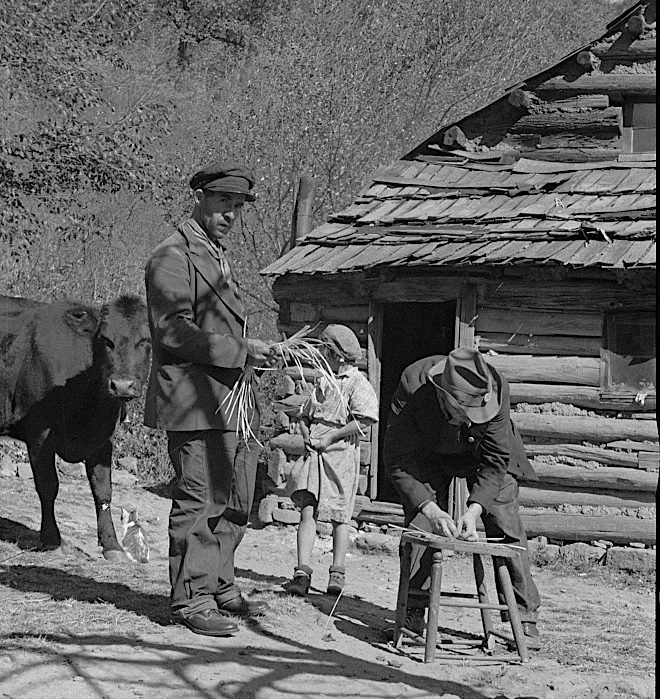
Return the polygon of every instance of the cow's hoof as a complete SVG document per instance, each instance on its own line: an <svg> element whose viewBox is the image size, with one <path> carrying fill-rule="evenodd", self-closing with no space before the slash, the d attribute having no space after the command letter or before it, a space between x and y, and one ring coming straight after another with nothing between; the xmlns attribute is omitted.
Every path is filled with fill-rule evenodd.
<svg viewBox="0 0 660 699"><path fill-rule="evenodd" d="M129 560L123 550L108 550L103 552L103 555L106 560L113 561L119 561L121 562Z"/></svg>
<svg viewBox="0 0 660 699"><path fill-rule="evenodd" d="M41 540L39 550L44 551L53 551L59 549L63 546L63 542L61 540L57 541L45 541Z"/></svg>

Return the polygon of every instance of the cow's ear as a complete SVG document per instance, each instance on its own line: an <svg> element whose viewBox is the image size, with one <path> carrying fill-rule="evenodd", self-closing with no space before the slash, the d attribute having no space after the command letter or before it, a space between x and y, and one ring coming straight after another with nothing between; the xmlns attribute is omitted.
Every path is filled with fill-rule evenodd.
<svg viewBox="0 0 660 699"><path fill-rule="evenodd" d="M64 316L65 323L74 333L83 337L93 337L96 333L99 323L99 318L95 312L91 309L80 306L67 309Z"/></svg>

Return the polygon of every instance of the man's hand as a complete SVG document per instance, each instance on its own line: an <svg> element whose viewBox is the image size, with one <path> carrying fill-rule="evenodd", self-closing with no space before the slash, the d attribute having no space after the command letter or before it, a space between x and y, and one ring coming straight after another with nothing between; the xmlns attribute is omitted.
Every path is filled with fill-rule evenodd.
<svg viewBox="0 0 660 699"><path fill-rule="evenodd" d="M478 541L479 537L476 528L476 519L480 516L484 509L478 503L472 503L458 521L458 538L469 541Z"/></svg>
<svg viewBox="0 0 660 699"><path fill-rule="evenodd" d="M247 364L254 366L261 366L274 360L274 353L271 345L262 341L255 339L247 339L247 351L248 357Z"/></svg>
<svg viewBox="0 0 660 699"><path fill-rule="evenodd" d="M445 512L435 502L429 502L422 508L421 512L428 520L431 526L433 533L443 536L456 538L459 533L449 513Z"/></svg>

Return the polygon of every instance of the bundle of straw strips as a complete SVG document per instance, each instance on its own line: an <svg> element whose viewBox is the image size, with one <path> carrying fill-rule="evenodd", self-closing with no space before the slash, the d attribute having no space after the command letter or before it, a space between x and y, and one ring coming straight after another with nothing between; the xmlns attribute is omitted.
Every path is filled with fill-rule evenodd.
<svg viewBox="0 0 660 699"><path fill-rule="evenodd" d="M303 368L306 366L316 371L330 386L339 395L342 402L346 402L338 382L327 361L320 350L324 343L317 338L310 337L310 326L305 326L288 338L276 343L271 346L272 351L279 364L295 366L303 376ZM237 419L237 433L247 444L250 439L255 439L262 447L252 429L251 424L255 407L252 386L254 378L254 367L248 365L232 389L223 402L222 407L226 404L229 420L236 411Z"/></svg>

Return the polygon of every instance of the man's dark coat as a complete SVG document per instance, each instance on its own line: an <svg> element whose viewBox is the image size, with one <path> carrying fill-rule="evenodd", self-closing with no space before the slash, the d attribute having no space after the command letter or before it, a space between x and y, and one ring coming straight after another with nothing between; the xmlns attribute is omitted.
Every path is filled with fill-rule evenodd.
<svg viewBox="0 0 660 699"><path fill-rule="evenodd" d="M426 380L429 369L446 358L442 354L416 361L404 371L392 401L392 408L386 434L384 457L389 475L401 497L404 508L409 514L418 511L421 505L436 497L432 484L437 473L467 478L470 485L469 503L478 503L488 513L500 491L505 474L538 480L525 454L523 442L510 417L509 385L505 378L489 364L497 389L497 395L500 408L496 416L488 422L457 427L450 425L439 403L434 385Z"/></svg>

